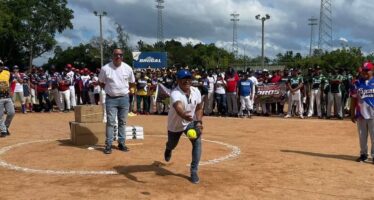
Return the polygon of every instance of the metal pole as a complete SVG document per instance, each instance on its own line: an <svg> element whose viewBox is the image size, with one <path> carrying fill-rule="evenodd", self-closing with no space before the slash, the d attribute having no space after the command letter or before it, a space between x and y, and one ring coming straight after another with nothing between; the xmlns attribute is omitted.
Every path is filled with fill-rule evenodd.
<svg viewBox="0 0 374 200"><path fill-rule="evenodd" d="M310 44L309 57L311 57L312 53L312 48L313 34L313 25L311 25L311 33Z"/></svg>
<svg viewBox="0 0 374 200"><path fill-rule="evenodd" d="M261 62L262 66L262 69L264 69L264 26L265 18L262 18L262 62L261 60L262 64Z"/></svg>
<svg viewBox="0 0 374 200"><path fill-rule="evenodd" d="M102 25L102 15L99 15L100 23L100 45L101 61L101 68L103 65L103 40Z"/></svg>
<svg viewBox="0 0 374 200"><path fill-rule="evenodd" d="M314 39L313 35L314 31L314 26L318 24L316 23L317 19L313 17L312 16L309 20L308 18L309 23L307 24L311 26L311 33L310 44L309 57L313 56L312 55L312 48Z"/></svg>
<svg viewBox="0 0 374 200"><path fill-rule="evenodd" d="M101 12L94 11L95 16L99 16L100 26L100 50L101 64L101 68L104 65L103 60L103 38L102 23L102 17L107 15L107 13L105 11Z"/></svg>

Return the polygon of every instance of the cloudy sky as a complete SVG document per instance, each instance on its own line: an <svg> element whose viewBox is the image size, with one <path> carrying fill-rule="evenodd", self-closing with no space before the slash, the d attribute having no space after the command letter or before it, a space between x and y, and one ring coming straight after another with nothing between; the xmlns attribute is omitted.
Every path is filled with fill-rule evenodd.
<svg viewBox="0 0 374 200"><path fill-rule="evenodd" d="M163 13L164 21L164 36L166 40L171 39L179 40L183 43L212 43L231 51L233 28L230 14L234 12L239 13L238 33L239 54L254 57L261 54L261 21L255 19L255 15L259 14L263 15L268 14L272 17L265 22L265 54L270 57L274 57L277 53L289 50L307 55L309 51L310 33L310 27L307 19L313 16L319 18L320 0L188 0L165 0ZM68 7L74 11L73 30L67 30L55 37L62 47L74 46L80 43L86 43L93 37L99 35L99 20L92 11L105 11L109 14L103 18L104 38L116 37L115 23L121 24L130 36L130 44L134 49L139 39L149 43L155 43L157 35L157 15L156 2L152 0L69 0ZM372 53L374 38L372 34L374 27L373 13L374 5L371 0L332 0L333 40L334 48L339 48L344 42L344 45L362 47L365 53ZM50 54L46 54L34 61L39 64L46 61ZM314 39L318 41L318 26L316 29Z"/></svg>

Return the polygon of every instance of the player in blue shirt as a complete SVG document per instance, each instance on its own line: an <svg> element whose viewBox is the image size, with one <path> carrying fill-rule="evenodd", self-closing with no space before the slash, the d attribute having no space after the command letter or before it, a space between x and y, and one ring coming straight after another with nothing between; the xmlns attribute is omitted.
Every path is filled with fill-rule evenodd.
<svg viewBox="0 0 374 200"><path fill-rule="evenodd" d="M243 109L247 111L247 117L250 117L250 102L252 98L253 100L253 84L251 80L249 78L249 73L245 73L242 79L239 81L238 86L238 93L240 97L240 109L238 115L240 117L244 117L243 113Z"/></svg>
<svg viewBox="0 0 374 200"><path fill-rule="evenodd" d="M360 157L356 160L359 162L365 162L368 157L368 147L367 143L368 135L370 135L371 143L371 157L374 157L374 94L374 86L373 69L374 67L372 63L366 62L361 68L360 78L355 82L353 87L351 91L351 119L353 123L357 123L359 139L360 147Z"/></svg>

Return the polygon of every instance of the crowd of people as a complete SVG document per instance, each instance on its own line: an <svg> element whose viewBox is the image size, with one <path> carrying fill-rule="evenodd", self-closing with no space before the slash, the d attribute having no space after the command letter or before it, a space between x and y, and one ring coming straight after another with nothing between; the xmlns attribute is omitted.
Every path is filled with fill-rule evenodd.
<svg viewBox="0 0 374 200"><path fill-rule="evenodd" d="M74 68L71 64L67 64L62 72L58 72L55 66L51 66L46 72L43 68L34 67L28 72L20 72L19 67L14 65L11 70L0 61L0 136L5 137L11 134L8 129L14 115L14 104L19 98L21 107L21 112L25 113L29 111L48 112L55 110L61 112L70 112L76 105L87 104L104 104L106 118L106 145L104 149L104 154L111 154L115 128L118 133L118 149L125 152L130 151L125 144L125 127L128 115L145 114L168 114L168 138L164 155L165 161L170 161L173 150L176 146L181 135L186 132L192 130L199 134L196 138L190 139L193 146L191 168L191 182L199 184L199 178L197 173L201 152L200 138L203 128L202 115L210 116L249 117L253 115L269 116L274 115L289 118L295 116L302 118L315 116L328 119L334 118L342 119L349 114L352 122L357 123L360 143L360 157L356 160L363 163L368 159L367 137L371 135L371 156L374 156L373 114L374 96L374 84L373 75L374 65L370 62L365 62L354 76L343 70L331 70L323 73L319 66L309 69L303 73L298 69L268 71L264 69L260 71L247 70L237 71L231 67L224 71L220 68L206 70L202 69L178 69L174 67L166 69L134 69L122 62L123 54L122 49L115 49L113 53L113 61L93 72L86 68L80 69ZM284 86L271 90L265 90L268 85ZM271 101L264 101L262 97L267 95ZM4 112L7 112L7 119L3 120Z"/></svg>
<svg viewBox="0 0 374 200"><path fill-rule="evenodd" d="M322 73L320 66L310 68L304 73L298 69L287 69L270 71L266 69L256 71L250 70L237 71L232 68L225 70L221 68L211 69L189 69L193 76L192 85L199 88L204 98L204 115L209 116L238 117L249 117L253 115L268 116L281 116L287 118L296 115L301 118L314 116L329 119L333 118L342 119L349 114L349 90L354 80L352 75L343 70L333 70ZM21 112L49 112L53 111L70 112L76 105L91 104L102 104L105 91L100 86L98 80L99 68L92 72L88 68L78 69L67 63L63 71L57 71L54 65L46 70L40 67L34 67L29 71L21 71L17 65L10 68L5 66L5 70L11 71L11 96L14 103L19 102ZM158 84L162 84L165 89L172 90L176 85L176 66L165 69L135 69L136 84L130 86L130 115L166 114L169 110L168 98L160 100L157 96ZM284 84L286 88L286 94L282 101L265 103L257 99L256 91L262 84Z"/></svg>

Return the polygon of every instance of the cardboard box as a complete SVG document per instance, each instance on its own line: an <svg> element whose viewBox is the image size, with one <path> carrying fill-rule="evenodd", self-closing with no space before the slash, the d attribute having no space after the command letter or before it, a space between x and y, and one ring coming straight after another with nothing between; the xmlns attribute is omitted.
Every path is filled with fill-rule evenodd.
<svg viewBox="0 0 374 200"><path fill-rule="evenodd" d="M79 105L81 106L77 106L74 108L75 116L75 122L85 123L89 123L102 122L103 120L103 109L102 105Z"/></svg>
<svg viewBox="0 0 374 200"><path fill-rule="evenodd" d="M88 123L70 122L71 134L71 139L73 144L78 146L85 145L105 144L106 134L106 124L101 122L99 123Z"/></svg>

